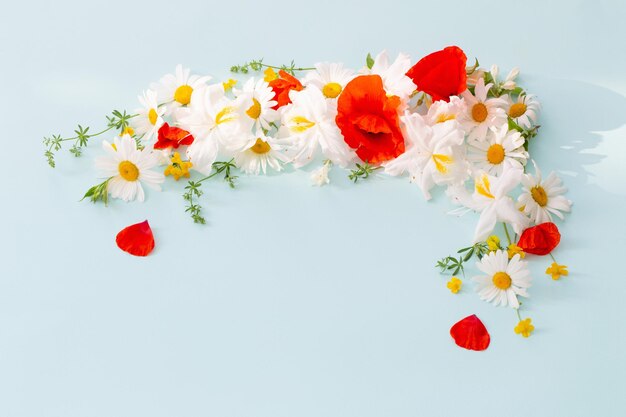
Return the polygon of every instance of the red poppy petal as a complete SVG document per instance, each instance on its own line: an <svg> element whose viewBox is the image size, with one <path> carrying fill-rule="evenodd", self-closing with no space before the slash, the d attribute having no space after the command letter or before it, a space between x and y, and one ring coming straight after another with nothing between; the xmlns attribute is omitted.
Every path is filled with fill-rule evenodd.
<svg viewBox="0 0 626 417"><path fill-rule="evenodd" d="M469 350L482 351L488 348L490 341L490 336L486 328L480 319L475 315L471 315L461 320L452 326L450 333L456 344L461 347Z"/></svg>
<svg viewBox="0 0 626 417"><path fill-rule="evenodd" d="M526 229L522 232L517 245L524 250L524 252L537 255L548 255L560 242L560 233L556 225L551 222L546 222Z"/></svg>
<svg viewBox="0 0 626 417"><path fill-rule="evenodd" d="M147 220L143 222L126 227L117 234L116 239L117 246L122 250L134 256L146 256L151 253L154 248L155 243L152 231Z"/></svg>

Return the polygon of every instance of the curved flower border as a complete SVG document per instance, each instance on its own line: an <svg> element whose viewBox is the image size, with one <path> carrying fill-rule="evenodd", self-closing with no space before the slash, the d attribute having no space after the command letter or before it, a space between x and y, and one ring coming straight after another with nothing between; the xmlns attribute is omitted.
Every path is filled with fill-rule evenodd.
<svg viewBox="0 0 626 417"><path fill-rule="evenodd" d="M319 164L310 176L313 186L329 185L329 172L335 166L350 169L348 177L356 183L379 171L392 176L406 176L421 189L427 201L434 186L445 187L448 198L459 207L450 213L478 212L479 218L471 245L439 260L436 265L442 273L451 275L446 287L455 294L462 289L466 263L475 258L479 274L472 279L480 299L515 309L519 320L513 331L527 338L534 329L531 319L520 316L521 297L528 297L532 282L526 259L528 254L552 256L552 262L545 272L555 281L569 274L566 266L557 263L552 253L561 237L554 220L562 220L572 205L558 176L553 172L546 177L529 155L529 143L537 134L540 105L537 97L518 85L519 70L514 68L502 79L498 66L482 69L477 61L469 67L462 48L451 46L432 53L413 64L408 55L400 53L392 62L386 51L366 58L365 66L356 71L338 63L319 63L310 68L266 65L261 59L230 67L235 78L213 83L210 76L195 75L181 65L139 95L140 107L131 114L117 110L107 117L107 127L95 134L79 124L73 137L52 136L44 138L45 156L50 166L55 167L55 153L70 142L70 152L78 157L91 138L116 131L111 141L102 140L103 154L95 162L103 181L87 190L83 199L107 204L109 198L144 201L144 185L157 191L169 176L172 180L189 179L183 195L187 211L195 223L205 223L199 202L204 181L220 175L230 187L236 187L236 170L249 175L265 174L269 170L281 171L286 164L297 169L310 164ZM493 231L501 224L504 238Z"/></svg>

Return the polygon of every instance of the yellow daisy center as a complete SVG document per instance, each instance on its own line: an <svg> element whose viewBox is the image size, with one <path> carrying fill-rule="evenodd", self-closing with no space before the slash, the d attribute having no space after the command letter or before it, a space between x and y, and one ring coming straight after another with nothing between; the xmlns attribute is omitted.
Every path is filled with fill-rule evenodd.
<svg viewBox="0 0 626 417"><path fill-rule="evenodd" d="M135 164L127 160L126 160L119 163L118 170L121 177L128 181L136 181L139 176L139 170Z"/></svg>
<svg viewBox="0 0 626 417"><path fill-rule="evenodd" d="M158 115L157 111L153 108L151 108L148 113L148 117L149 121L152 125L155 125L157 121L158 117Z"/></svg>
<svg viewBox="0 0 626 417"><path fill-rule="evenodd" d="M246 113L250 118L255 119L255 120L259 118L262 109L259 101L255 98L252 99L253 103L252 105L246 112Z"/></svg>
<svg viewBox="0 0 626 417"><path fill-rule="evenodd" d="M544 188L538 185L534 187L530 190L531 194L532 197L539 206L543 207L547 205L548 201L548 197L546 192Z"/></svg>
<svg viewBox="0 0 626 417"><path fill-rule="evenodd" d="M331 82L324 85L322 91L325 97L330 98L336 98L342 91L342 86L339 84L335 82Z"/></svg>
<svg viewBox="0 0 626 417"><path fill-rule="evenodd" d="M511 287L512 282L511 278L507 273L503 272L498 272L493 275L492 279L494 286L498 288L498 289L505 290Z"/></svg>
<svg viewBox="0 0 626 417"><path fill-rule="evenodd" d="M512 118L517 118L525 114L527 108L526 104L519 102L511 105L509 109L508 115Z"/></svg>
<svg viewBox="0 0 626 417"><path fill-rule="evenodd" d="M190 103L191 96L193 92L193 88L191 86L187 85L181 85L181 86L177 88L174 94L174 100L183 105L186 105Z"/></svg>
<svg viewBox="0 0 626 417"><path fill-rule="evenodd" d="M502 163L505 157L505 150L501 144L493 144L488 148L487 153L487 159L491 164L496 165Z"/></svg>
<svg viewBox="0 0 626 417"><path fill-rule="evenodd" d="M271 149L271 147L268 143L268 142L264 141L259 138L258 137L255 143L250 149L253 152L260 155L268 153Z"/></svg>
<svg viewBox="0 0 626 417"><path fill-rule="evenodd" d="M480 102L475 104L472 108L472 116L473 120L479 123L485 121L488 115L488 111L486 105Z"/></svg>

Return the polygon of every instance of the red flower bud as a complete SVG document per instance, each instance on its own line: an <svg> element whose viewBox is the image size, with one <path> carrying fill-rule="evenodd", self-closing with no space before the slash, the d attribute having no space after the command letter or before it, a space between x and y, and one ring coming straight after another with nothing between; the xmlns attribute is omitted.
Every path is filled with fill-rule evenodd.
<svg viewBox="0 0 626 417"><path fill-rule="evenodd" d="M521 235L517 246L521 247L524 252L537 255L547 255L559 244L561 235L556 225L551 222L547 222L525 229Z"/></svg>
<svg viewBox="0 0 626 417"><path fill-rule="evenodd" d="M462 49L456 46L450 46L438 51L430 54L423 58L412 67L406 74L416 85L418 90L426 93L430 95L434 101L443 100L448 103L450 96L457 95L466 90L466 82L467 78L466 71L466 63L467 59Z"/></svg>

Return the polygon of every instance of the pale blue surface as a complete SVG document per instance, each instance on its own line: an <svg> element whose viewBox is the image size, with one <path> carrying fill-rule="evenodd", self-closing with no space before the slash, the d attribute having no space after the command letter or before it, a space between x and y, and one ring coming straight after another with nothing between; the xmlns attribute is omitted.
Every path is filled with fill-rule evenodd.
<svg viewBox="0 0 626 417"><path fill-rule="evenodd" d="M123 6L124 2L14 2L3 5L0 42L2 170L0 306L0 417L171 416L311 417L330 416L626 416L624 319L626 315L624 270L626 189L625 6L619 1L517 2L515 7L492 2L341 2L316 0L306 4L285 1L232 3L149 1ZM69 133L77 121L97 128L110 108L134 108L139 91L179 63L224 78L229 65L264 55L267 62L337 60L359 67L368 51L406 51L415 58L455 42L486 65L496 62L505 71L519 64L524 84L543 101L542 129L531 150L544 170L556 169L563 175L576 207L562 227L564 239L555 256L570 267L572 276L554 283L543 274L548 259L533 261L535 284L525 308L538 328L529 340L514 335L515 313L481 302L468 286L455 298L432 266L436 259L470 241L476 216L458 219L444 215L450 207L443 195L426 204L418 189L403 179L378 178L353 187L337 169L328 188L311 188L305 171L264 178L243 178L234 192L219 182L207 183L202 201L209 225L194 226L183 211L181 184L167 183L165 193L150 193L145 204L111 204L109 208L76 201L95 180L92 159L100 150L94 143L80 160L62 152L56 171L48 168L42 156L41 137L51 133ZM159 246L147 260L130 257L117 249L113 237L122 227L147 218L153 226ZM458 349L447 334L451 324L473 312L483 319L492 334L492 346L483 354Z"/></svg>

